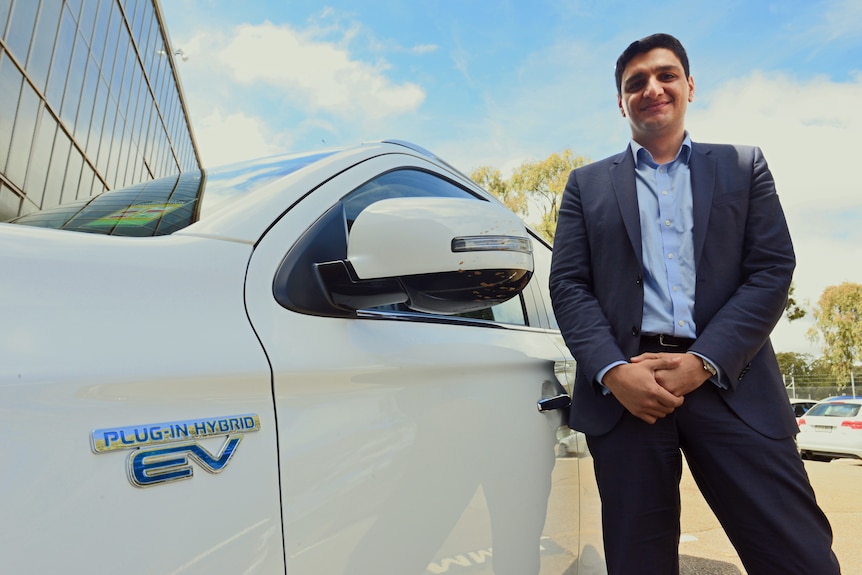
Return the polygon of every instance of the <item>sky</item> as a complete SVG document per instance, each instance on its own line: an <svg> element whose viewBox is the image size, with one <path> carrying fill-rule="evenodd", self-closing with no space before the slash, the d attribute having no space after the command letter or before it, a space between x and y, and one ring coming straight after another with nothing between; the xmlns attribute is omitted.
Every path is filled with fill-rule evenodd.
<svg viewBox="0 0 862 575"><path fill-rule="evenodd" d="M862 3L857 0L752 0L635 2L610 0L330 0L160 0L172 47L183 54L176 62L204 167L283 152L301 152L391 138L407 140L425 147L468 174L480 166L497 167L507 178L515 167L566 149L594 161L624 150L630 139L628 124L618 111L613 73L616 57L632 41L658 31L675 35L687 48L696 89L686 119L693 141L760 145L771 168L793 237L797 258L794 286L796 300L811 310L827 286L862 282L862 180L854 170L862 156ZM805 337L814 320L809 316L791 323L783 318L772 335L775 350L820 355L822 343Z"/></svg>

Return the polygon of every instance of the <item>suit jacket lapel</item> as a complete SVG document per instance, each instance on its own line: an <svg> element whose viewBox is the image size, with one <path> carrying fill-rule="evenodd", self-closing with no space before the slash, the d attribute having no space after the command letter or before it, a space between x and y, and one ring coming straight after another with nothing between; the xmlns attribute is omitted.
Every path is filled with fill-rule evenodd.
<svg viewBox="0 0 862 575"><path fill-rule="evenodd" d="M690 166L693 199L693 244L696 270L699 263L703 249L710 212L715 189L716 166L715 161L710 154L710 150L693 142Z"/></svg>
<svg viewBox="0 0 862 575"><path fill-rule="evenodd" d="M623 222L628 234L631 244L639 262L643 267L642 241L636 183L634 175L635 171L634 162L630 145L624 152L615 158L609 169L609 174L617 200Z"/></svg>

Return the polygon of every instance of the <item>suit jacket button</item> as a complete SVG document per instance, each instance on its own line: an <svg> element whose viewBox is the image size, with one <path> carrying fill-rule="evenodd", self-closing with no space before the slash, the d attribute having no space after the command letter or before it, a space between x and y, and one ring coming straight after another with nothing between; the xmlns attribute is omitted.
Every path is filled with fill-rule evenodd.
<svg viewBox="0 0 862 575"><path fill-rule="evenodd" d="M634 336L638 336L640 333L640 328L637 326L633 326L632 329L632 335Z"/></svg>
<svg viewBox="0 0 862 575"><path fill-rule="evenodd" d="M641 285L642 281L642 276L639 275L636 280L636 285Z"/></svg>

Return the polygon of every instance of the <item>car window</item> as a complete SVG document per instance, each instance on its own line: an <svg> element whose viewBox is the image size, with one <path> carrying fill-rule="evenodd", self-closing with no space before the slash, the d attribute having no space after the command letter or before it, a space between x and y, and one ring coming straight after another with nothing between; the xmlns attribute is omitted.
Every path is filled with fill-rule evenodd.
<svg viewBox="0 0 862 575"><path fill-rule="evenodd" d="M367 182L344 197L342 201L349 230L359 214L370 205L384 199L403 197L440 197L471 198L480 201L485 201L467 190L446 179L428 172L416 169L399 169L384 174ZM484 320L517 325L528 325L521 295L507 301L479 311L461 314L453 317L477 320ZM366 311L403 313L420 317L428 314L411 310L404 303L371 308Z"/></svg>
<svg viewBox="0 0 862 575"><path fill-rule="evenodd" d="M413 169L399 169L384 174L367 182L347 195L343 200L347 222L349 230L359 213L372 204L384 199L403 197L448 197L480 199L468 191L444 179L424 171Z"/></svg>
<svg viewBox="0 0 862 575"><path fill-rule="evenodd" d="M554 314L550 296L549 283L549 273L552 254L550 247L545 244L542 240L533 239L534 276L530 283L535 283L541 296L541 302L548 320L550 329L558 330L559 328Z"/></svg>
<svg viewBox="0 0 862 575"><path fill-rule="evenodd" d="M108 235L134 237L158 236L171 234L232 203L273 181L331 155L333 151L313 154L285 155L238 163L213 170L209 173L193 170L103 193L97 196L29 214L14 219L10 223Z"/></svg>
<svg viewBox="0 0 862 575"><path fill-rule="evenodd" d="M88 199L25 215L11 222L19 224L109 235L142 237L169 234L189 225L195 220L201 180L201 172L190 171L177 175L153 180L96 196Z"/></svg>
<svg viewBox="0 0 862 575"><path fill-rule="evenodd" d="M806 415L814 416L837 417L845 418L848 417L855 417L859 412L862 405L858 404L840 403L822 403L813 407Z"/></svg>
<svg viewBox="0 0 862 575"><path fill-rule="evenodd" d="M800 417L808 411L812 405L811 403L794 403L792 406L794 410L795 417Z"/></svg>

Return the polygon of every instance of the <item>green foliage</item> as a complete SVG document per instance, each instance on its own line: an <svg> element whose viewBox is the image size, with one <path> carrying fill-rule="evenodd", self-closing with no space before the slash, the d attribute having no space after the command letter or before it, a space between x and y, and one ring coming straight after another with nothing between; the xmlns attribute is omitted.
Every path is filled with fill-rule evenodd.
<svg viewBox="0 0 862 575"><path fill-rule="evenodd" d="M512 187L521 191L530 198L540 211L541 220L537 230L545 236L548 240L552 241L555 232L560 200L571 171L586 164L587 160L581 156L575 156L570 148L560 153L553 153L545 159L535 162L525 162L515 171L510 181Z"/></svg>
<svg viewBox="0 0 862 575"><path fill-rule="evenodd" d="M485 166L479 168L471 174L471 178L481 186L502 200L505 205L523 216L529 216L531 206L538 210L540 220L532 227L549 241L553 241L560 201L566 182L571 171L586 164L588 160L581 156L575 156L569 148L561 152L552 154L545 159L535 162L525 162L519 166L508 180L503 179L498 169Z"/></svg>
<svg viewBox="0 0 862 575"><path fill-rule="evenodd" d="M813 370L812 363L814 358L809 354L803 354L792 352L779 352L775 354L781 371L786 377L806 377L811 375Z"/></svg>
<svg viewBox="0 0 862 575"><path fill-rule="evenodd" d="M789 322L802 318L808 313L801 305L797 303L794 294L795 287L792 282L789 289L787 302L785 308L785 316Z"/></svg>
<svg viewBox="0 0 862 575"><path fill-rule="evenodd" d="M848 381L854 365L859 362L862 351L862 284L845 282L838 286L826 287L813 313L816 324L807 333L814 342L822 337L824 344L823 360L830 366L832 372L842 381Z"/></svg>
<svg viewBox="0 0 862 575"><path fill-rule="evenodd" d="M829 361L822 357L815 358L809 354L789 352L777 352L776 356L780 370L784 378L785 386L794 390L794 394L798 392L803 396L818 399L851 391L848 378L843 380L836 377L834 367ZM859 382L862 382L862 369L856 367L853 372L857 383L856 390L860 389Z"/></svg>
<svg viewBox="0 0 862 575"><path fill-rule="evenodd" d="M487 166L482 166L472 172L471 179L486 190L494 195L504 203L511 210L521 215L527 215L528 208L526 196L518 190L512 188L507 180L504 180L499 169Z"/></svg>

